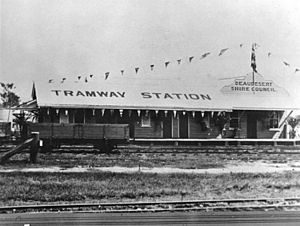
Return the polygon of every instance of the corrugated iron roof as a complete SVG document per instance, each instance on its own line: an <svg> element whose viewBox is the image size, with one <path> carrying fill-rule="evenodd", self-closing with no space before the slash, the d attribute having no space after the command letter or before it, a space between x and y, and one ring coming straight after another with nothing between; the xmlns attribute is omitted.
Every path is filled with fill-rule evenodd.
<svg viewBox="0 0 300 226"><path fill-rule="evenodd" d="M264 76L255 73L254 82L252 73L228 79L218 79L209 75L199 75L198 77L180 76L173 77L143 76L120 76L107 80L95 78L87 82L82 81L80 82L69 81L59 82L36 82L35 85L38 107L71 108L132 109L167 110L204 111L206 110L221 111L230 111L234 109L255 110L275 110L300 109L300 100L299 95L295 96L295 90L291 90L278 84Z"/></svg>

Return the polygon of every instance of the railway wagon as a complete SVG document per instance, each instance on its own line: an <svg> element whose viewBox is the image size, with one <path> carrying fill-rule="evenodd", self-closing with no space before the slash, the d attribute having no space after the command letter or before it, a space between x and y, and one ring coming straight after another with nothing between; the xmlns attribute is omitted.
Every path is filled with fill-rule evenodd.
<svg viewBox="0 0 300 226"><path fill-rule="evenodd" d="M28 123L28 133L39 132L39 137L43 142L42 149L46 151L55 148L59 148L63 144L73 145L80 144L92 144L95 148L99 149L104 152L109 152L118 144L125 143L129 141L129 124L94 124L72 123Z"/></svg>

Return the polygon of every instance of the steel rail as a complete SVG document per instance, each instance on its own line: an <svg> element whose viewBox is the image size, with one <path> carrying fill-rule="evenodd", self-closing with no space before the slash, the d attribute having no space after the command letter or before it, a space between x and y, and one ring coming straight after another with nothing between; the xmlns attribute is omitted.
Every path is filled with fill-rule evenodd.
<svg viewBox="0 0 300 226"><path fill-rule="evenodd" d="M138 153L161 154L197 154L195 153L202 154L277 154L286 155L291 154L296 155L300 154L300 148L296 150L265 150L243 149L229 149L207 148L206 149L200 148L196 148L198 149L192 148L176 148L178 149L172 148L150 149L134 149L128 150L120 148L118 148L113 150L122 153L133 154ZM96 149L87 149L65 148L63 149L55 149L50 153L72 153L76 154L83 153L93 153L95 154L100 153L102 152Z"/></svg>
<svg viewBox="0 0 300 226"><path fill-rule="evenodd" d="M253 208L251 209L262 208L277 208L300 207L300 197L293 197L289 198L268 198L246 199L232 199L210 200L198 200L176 201L145 202L136 202L114 203L89 203L67 204L56 204L34 205L12 206L4 206L0 207L0 212L22 212L31 210L45 210L47 211L71 209L97 209L104 212L119 211L164 211L196 210L200 210L235 209L243 208L241 209ZM239 203L244 203L242 204L252 203L252 205L238 205L232 206L232 204L236 204ZM125 207L125 209L120 209L120 207Z"/></svg>

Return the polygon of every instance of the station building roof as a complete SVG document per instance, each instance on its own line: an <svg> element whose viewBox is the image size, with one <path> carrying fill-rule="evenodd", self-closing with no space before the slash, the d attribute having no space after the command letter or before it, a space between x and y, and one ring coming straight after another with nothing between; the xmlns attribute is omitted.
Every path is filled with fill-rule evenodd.
<svg viewBox="0 0 300 226"><path fill-rule="evenodd" d="M90 79L88 82L69 80L54 82L35 82L33 89L36 96L38 107L67 108L117 109L156 110L209 111L255 110L293 110L300 109L300 95L296 95L297 91L287 86L260 74L250 72L237 76L231 77L229 76L225 79L212 76L209 74L204 74L196 70L183 70L172 75L172 68L169 76L165 76L158 74L152 76L148 74L141 76L137 75L131 76L118 76L110 78L106 80L103 77ZM195 74L198 76L190 76L190 72Z"/></svg>

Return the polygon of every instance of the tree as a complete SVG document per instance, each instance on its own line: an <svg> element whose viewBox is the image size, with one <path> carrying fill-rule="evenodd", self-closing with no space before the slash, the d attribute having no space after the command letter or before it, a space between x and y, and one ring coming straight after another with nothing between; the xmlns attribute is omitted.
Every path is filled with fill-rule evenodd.
<svg viewBox="0 0 300 226"><path fill-rule="evenodd" d="M288 122L288 123L291 127L293 129L289 132L290 138L295 138L296 134L296 133L295 129L299 122L299 119L293 117L289 117Z"/></svg>
<svg viewBox="0 0 300 226"><path fill-rule="evenodd" d="M12 90L15 89L14 83L4 83L0 82L1 88L2 86L2 90L0 94L0 95L2 102L2 106L5 107L11 107L16 106L20 104L20 97Z"/></svg>

